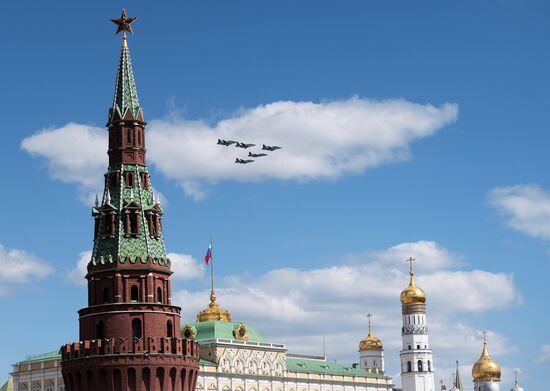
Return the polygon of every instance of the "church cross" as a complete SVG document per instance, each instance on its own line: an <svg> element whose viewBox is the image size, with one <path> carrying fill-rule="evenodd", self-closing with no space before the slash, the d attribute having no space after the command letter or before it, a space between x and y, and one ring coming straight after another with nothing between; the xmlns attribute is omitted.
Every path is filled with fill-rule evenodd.
<svg viewBox="0 0 550 391"><path fill-rule="evenodd" d="M415 260L414 258L410 257L405 261L408 262L409 262L410 274L411 275L413 275L414 274L413 269L413 263Z"/></svg>

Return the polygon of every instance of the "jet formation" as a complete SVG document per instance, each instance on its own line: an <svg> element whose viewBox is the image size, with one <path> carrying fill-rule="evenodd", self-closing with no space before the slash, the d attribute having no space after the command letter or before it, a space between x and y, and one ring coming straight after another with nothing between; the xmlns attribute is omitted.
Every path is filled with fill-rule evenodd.
<svg viewBox="0 0 550 391"><path fill-rule="evenodd" d="M257 145L252 143L247 143L231 140L217 139L217 145L228 146L234 145L238 148L247 149ZM262 144L262 151L268 151L272 152L278 150L283 148L279 146L271 146ZM268 153L255 153L249 152L248 155L249 158L258 158L268 156ZM240 164L248 164L253 162L256 160L250 159L244 159L236 158L235 163Z"/></svg>

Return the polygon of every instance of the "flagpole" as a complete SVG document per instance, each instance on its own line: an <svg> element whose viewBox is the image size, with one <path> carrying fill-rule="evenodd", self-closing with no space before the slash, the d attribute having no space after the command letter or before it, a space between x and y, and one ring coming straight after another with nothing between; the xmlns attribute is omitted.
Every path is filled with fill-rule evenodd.
<svg viewBox="0 0 550 391"><path fill-rule="evenodd" d="M212 236L211 239L210 243L211 251L210 257L211 265L211 292L214 293L214 278L213 265L214 261L213 257L213 253Z"/></svg>

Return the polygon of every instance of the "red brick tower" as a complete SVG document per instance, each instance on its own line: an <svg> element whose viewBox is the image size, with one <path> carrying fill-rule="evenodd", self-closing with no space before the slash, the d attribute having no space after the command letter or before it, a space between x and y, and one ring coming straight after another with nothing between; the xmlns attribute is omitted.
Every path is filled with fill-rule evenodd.
<svg viewBox="0 0 550 391"><path fill-rule="evenodd" d="M86 277L88 281L88 307L79 310L80 341L61 347L63 376L67 391L194 391L199 367L199 349L195 341L179 338L181 308L171 304L170 276L172 274L163 241L161 220L163 212L158 199L154 196L146 163L146 137L143 113L138 100L126 37L126 31L131 32L131 24L136 18L127 18L124 9L121 18L113 20L124 34L116 81L114 100L107 125L109 134L109 165L101 204L97 201L92 213L95 223L93 252Z"/></svg>

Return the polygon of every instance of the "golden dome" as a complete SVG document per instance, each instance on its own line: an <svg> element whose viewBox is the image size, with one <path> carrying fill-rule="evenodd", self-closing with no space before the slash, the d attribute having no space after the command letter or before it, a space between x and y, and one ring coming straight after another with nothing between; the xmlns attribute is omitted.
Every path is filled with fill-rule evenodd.
<svg viewBox="0 0 550 391"><path fill-rule="evenodd" d="M402 304L406 305L425 304L426 300L426 295L423 290L415 285L413 278L414 273L411 269L410 273L410 282L407 288L406 288L401 292L400 299Z"/></svg>
<svg viewBox="0 0 550 391"><path fill-rule="evenodd" d="M369 333L367 337L360 341L359 348L360 351L373 350L381 350L383 349L383 345L380 339L375 336L369 331Z"/></svg>
<svg viewBox="0 0 550 391"><path fill-rule="evenodd" d="M475 381L479 380L486 381L500 381L501 373L501 368L499 364L489 355L487 348L487 342L485 337L484 342L482 354L478 360L472 368L472 376Z"/></svg>
<svg viewBox="0 0 550 391"><path fill-rule="evenodd" d="M383 345L381 340L372 334L371 323L371 319L373 315L369 314L367 315L368 319L368 336L359 342L359 351L374 350L383 350Z"/></svg>
<svg viewBox="0 0 550 391"><path fill-rule="evenodd" d="M208 307L200 312L197 316L197 322L201 322L213 320L231 322L231 317L230 313L226 310L220 307L216 302L216 296L214 291L212 289L210 296L210 303Z"/></svg>

